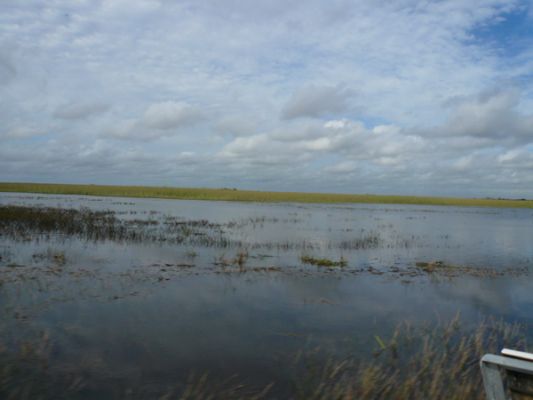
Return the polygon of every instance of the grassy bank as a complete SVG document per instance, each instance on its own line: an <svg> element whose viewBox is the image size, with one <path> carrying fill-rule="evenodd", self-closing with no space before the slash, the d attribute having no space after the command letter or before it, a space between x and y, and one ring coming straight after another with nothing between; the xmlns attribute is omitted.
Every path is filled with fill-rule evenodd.
<svg viewBox="0 0 533 400"><path fill-rule="evenodd" d="M196 200L233 201L262 202L334 203L362 203L395 204L433 205L456 206L501 207L526 208L533 208L533 200L481 199L441 197L428 197L385 195L350 194L307 193L295 192L270 192L228 189L184 188L137 186L80 185L64 184L10 183L0 183L0 192L13 192L102 196L135 197Z"/></svg>

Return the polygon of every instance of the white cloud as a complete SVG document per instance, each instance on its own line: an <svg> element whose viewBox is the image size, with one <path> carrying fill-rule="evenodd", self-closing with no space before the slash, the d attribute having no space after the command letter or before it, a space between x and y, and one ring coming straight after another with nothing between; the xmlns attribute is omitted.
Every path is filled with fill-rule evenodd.
<svg viewBox="0 0 533 400"><path fill-rule="evenodd" d="M282 117L285 119L291 119L301 117L319 117L329 115L338 115L348 110L349 106L348 101L351 95L350 91L340 86L326 86L322 87L308 86L297 91L293 94L285 105L282 111Z"/></svg>
<svg viewBox="0 0 533 400"><path fill-rule="evenodd" d="M216 123L215 128L216 132L223 134L228 134L234 136L245 136L253 134L257 128L255 123L251 120L247 118L239 116L228 116L223 118Z"/></svg>
<svg viewBox="0 0 533 400"><path fill-rule="evenodd" d="M53 114L55 118L63 119L68 120L75 120L88 118L88 117L106 112L109 108L109 106L105 104L97 103L80 103L76 104L70 104L62 106L57 108Z"/></svg>
<svg viewBox="0 0 533 400"><path fill-rule="evenodd" d="M190 128L204 119L202 112L197 108L183 102L177 102L167 101L152 104L148 106L142 115L137 118L127 118L120 121L110 121L110 127L106 128L101 136L110 138L126 140L131 140L152 141L166 137L178 136L183 129Z"/></svg>
<svg viewBox="0 0 533 400"><path fill-rule="evenodd" d="M230 1L221 6L216 0L178 2L149 0L104 2L55 0L50 4L34 0L23 2L7 0L0 5L0 119L3 124L0 147L0 180L60 179L73 181L80 177L96 182L123 181L128 175L142 183L241 186L271 189L460 194L474 195L519 193L533 196L531 166L533 88L531 46L511 50L499 42L495 24L502 22L508 11L527 13L523 1L489 0L422 2L411 0L388 2L310 0L306 3L280 0ZM521 43L531 43L532 37L522 37ZM490 33L491 41L478 32Z"/></svg>
<svg viewBox="0 0 533 400"><path fill-rule="evenodd" d="M150 105L145 112L142 120L143 124L150 128L165 130L190 125L200 121L202 118L202 113L197 108L193 107L186 103L180 102L167 101Z"/></svg>
<svg viewBox="0 0 533 400"><path fill-rule="evenodd" d="M7 83L16 77L16 70L12 62L7 55L0 53L0 84L5 84Z"/></svg>
<svg viewBox="0 0 533 400"><path fill-rule="evenodd" d="M38 129L30 127L19 126L7 131L4 135L4 137L8 138L19 139L25 139L43 135L44 132Z"/></svg>
<svg viewBox="0 0 533 400"><path fill-rule="evenodd" d="M113 138L120 139L127 139L138 135L134 135L138 124L136 120L132 119L127 119L122 121L113 123L114 125L106 130L104 136L109 136Z"/></svg>
<svg viewBox="0 0 533 400"><path fill-rule="evenodd" d="M495 140L516 141L522 143L533 143L533 114L525 114L518 112L516 108L520 101L520 93L515 89L484 92L475 96L452 103L453 108L447 123L435 129L428 129L427 134L432 135L487 138Z"/></svg>

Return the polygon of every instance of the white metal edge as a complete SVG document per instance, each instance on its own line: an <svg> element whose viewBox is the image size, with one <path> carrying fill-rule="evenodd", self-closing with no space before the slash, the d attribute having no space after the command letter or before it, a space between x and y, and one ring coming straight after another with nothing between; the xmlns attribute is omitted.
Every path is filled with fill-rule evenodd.
<svg viewBox="0 0 533 400"><path fill-rule="evenodd" d="M533 362L533 354L531 353L524 352L505 348L501 350L501 354L507 356L524 360Z"/></svg>

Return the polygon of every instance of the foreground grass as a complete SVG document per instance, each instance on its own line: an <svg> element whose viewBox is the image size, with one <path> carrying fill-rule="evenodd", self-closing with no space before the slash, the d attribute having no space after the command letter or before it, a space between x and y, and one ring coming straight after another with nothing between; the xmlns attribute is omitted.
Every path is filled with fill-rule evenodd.
<svg viewBox="0 0 533 400"><path fill-rule="evenodd" d="M163 384L151 385L145 381L109 380L105 376L116 374L110 365L83 366L73 365L67 367L55 364L51 357L54 339L45 334L34 343L23 342L18 349L8 350L6 346L0 346L0 398L5 399L76 399L99 398L140 400L147 399L211 400L220 399L260 399L327 400L333 399L346 400L367 399L414 400L438 399L457 400L485 400L479 364L480 357L489 352L498 353L503 346L527 351L523 327L494 320L486 320L474 328L462 327L458 317L447 323L416 328L408 323L399 324L395 331L381 337L377 335L373 357L351 352L343 356L333 355L323 348L310 348L291 355L283 362L282 374L287 380L285 384L275 381L254 387L239 383L239 375L223 380L212 378L209 374L191 375L167 387Z"/></svg>
<svg viewBox="0 0 533 400"><path fill-rule="evenodd" d="M330 203L369 203L459 206L495 207L533 208L533 200L487 199L455 198L447 197L428 197L385 195L313 193L290 192L270 192L228 189L186 188L131 186L85 185L61 184L13 183L0 183L0 192L15 192L53 194L128 197L176 199L193 200L268 202Z"/></svg>
<svg viewBox="0 0 533 400"><path fill-rule="evenodd" d="M486 399L478 362L485 353L499 353L502 347L527 349L525 338L522 335L520 326L493 320L487 320L481 323L473 330L462 327L458 317L446 324L423 328L415 328L408 324L400 324L392 335L387 338L375 337L379 349L374 352L375 358L370 360L361 360L356 356L348 357L341 360L330 359L325 362L314 363L302 355L309 372L296 388L296 399L316 400L337 399L413 399L453 399L457 400L472 399Z"/></svg>

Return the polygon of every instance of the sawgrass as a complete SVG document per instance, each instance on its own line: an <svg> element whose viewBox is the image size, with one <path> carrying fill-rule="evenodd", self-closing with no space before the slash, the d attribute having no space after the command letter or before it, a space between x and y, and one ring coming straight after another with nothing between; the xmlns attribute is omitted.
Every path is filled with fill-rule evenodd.
<svg viewBox="0 0 533 400"><path fill-rule="evenodd" d="M24 341L10 351L0 340L0 399L73 399L92 398L205 400L210 399L239 399L348 400L405 400L449 399L454 400L486 400L478 361L486 353L498 353L502 347L528 350L523 326L492 319L488 319L470 327L463 326L458 316L448 322L417 327L407 322L399 324L394 331L382 336L375 335L376 343L373 354L364 356L357 352L332 354L326 348L312 347L284 356L280 374L281 380L253 386L240 381L241 376L233 375L226 379L211 377L206 372L200 375L192 374L184 381L162 384L141 379L136 382L114 379L110 387L99 370L112 371L111 366L106 364L89 367L84 365L62 365L52 358L55 338L45 332L35 342Z"/></svg>
<svg viewBox="0 0 533 400"><path fill-rule="evenodd" d="M296 381L294 398L299 400L356 399L410 399L414 400L423 399L484 400L485 396L479 365L479 361L484 354L497 353L504 347L526 349L527 345L521 325L490 319L481 322L473 329L464 329L458 316L447 323L421 329L406 323L398 325L390 338L375 336L377 348L374 359L362 360L355 354L341 359L329 358L313 360L313 355L301 354L297 362L306 366L307 373L300 374L300 381Z"/></svg>
<svg viewBox="0 0 533 400"><path fill-rule="evenodd" d="M438 197L429 197L386 195L354 194L311 193L297 192L273 192L227 189L155 187L147 186L120 186L98 185L56 184L28 183L0 183L0 192L40 193L45 194L102 196L196 200L262 202L287 202L310 203L365 203L388 204L434 205L451 206L498 207L533 208L533 200L516 199L468 198Z"/></svg>

